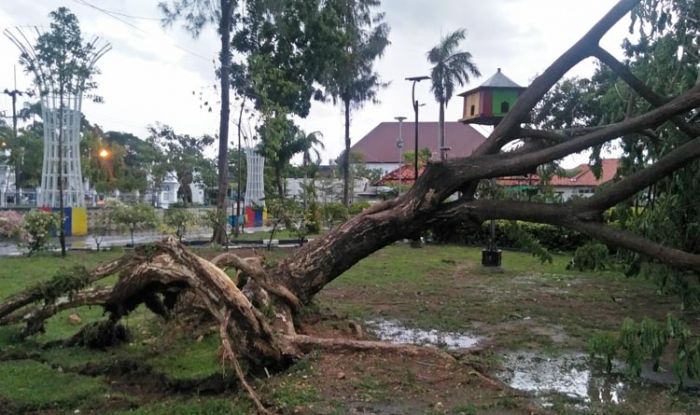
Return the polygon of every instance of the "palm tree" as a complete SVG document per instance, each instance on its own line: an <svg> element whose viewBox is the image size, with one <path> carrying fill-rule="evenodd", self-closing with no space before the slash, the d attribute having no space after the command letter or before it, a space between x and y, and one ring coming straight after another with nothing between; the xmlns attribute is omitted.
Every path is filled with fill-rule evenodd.
<svg viewBox="0 0 700 415"><path fill-rule="evenodd" d="M453 94L456 82L461 86L470 81L470 75L477 76L481 75L477 67L472 61L471 53L464 51L456 51L460 43L466 37L466 30L462 28L455 31L442 38L439 44L431 49L427 54L428 61L434 65L431 71L432 89L436 100L439 104L439 148L441 159L445 158L444 148L445 144L444 110Z"/></svg>
<svg viewBox="0 0 700 415"><path fill-rule="evenodd" d="M321 157L319 147L322 151L325 147L322 141L323 135L320 131L315 131L307 134L300 130L299 133L299 138L304 145L303 158L304 175L307 176L307 168L310 163L320 163ZM315 157L311 157L313 153Z"/></svg>
<svg viewBox="0 0 700 415"><path fill-rule="evenodd" d="M320 132L306 133L291 122L283 117L269 119L266 126L262 129L262 136L263 140L259 146L260 153L264 155L272 168L274 173L278 196L282 199L285 194L284 190L283 175L284 171L293 157L298 154L303 154L304 167L311 159L311 153L315 154L318 160L320 154L317 147L323 148L323 143L320 141L322 136Z"/></svg>

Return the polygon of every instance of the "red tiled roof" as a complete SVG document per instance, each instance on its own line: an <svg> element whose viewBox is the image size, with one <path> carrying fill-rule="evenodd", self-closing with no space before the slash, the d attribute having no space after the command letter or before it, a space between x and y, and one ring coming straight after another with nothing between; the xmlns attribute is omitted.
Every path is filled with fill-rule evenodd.
<svg viewBox="0 0 700 415"><path fill-rule="evenodd" d="M382 122L351 147L351 152L362 154L366 163L398 163L403 161L399 159L399 151L396 145L399 134L399 122ZM458 122L445 122L445 146L452 148L448 153L448 158L469 156L486 138L472 127ZM419 122L418 128L419 138L419 149L429 148L434 155L438 155L438 122ZM403 151L413 151L415 135L414 122L403 121L402 132L404 143Z"/></svg>
<svg viewBox="0 0 700 415"><path fill-rule="evenodd" d="M504 177L497 179L497 183L502 186L521 186L538 185L540 181L539 175L532 174L531 175L517 176L510 176Z"/></svg>
<svg viewBox="0 0 700 415"><path fill-rule="evenodd" d="M615 176L619 167L620 159L602 159L602 173L600 178L598 179L593 172L590 165L586 164L582 164L577 167L577 173L572 177L568 177L554 176L550 182L551 186L583 186L596 187L613 179Z"/></svg>
<svg viewBox="0 0 700 415"><path fill-rule="evenodd" d="M380 179L377 183L377 185L399 184L399 181L404 184L413 183L415 175L413 165L404 164L398 168L388 173ZM424 166L419 166L419 170L418 172L419 176L422 174L425 168Z"/></svg>
<svg viewBox="0 0 700 415"><path fill-rule="evenodd" d="M600 179L596 178L589 164L581 164L575 168L576 174L571 177L557 176L552 177L549 184L555 187L574 187L578 186L595 187L599 186L613 179L615 176L619 167L620 159L602 159L602 173ZM497 181L499 185L508 186L537 185L540 181L539 176L533 174L528 176L512 176L499 178Z"/></svg>

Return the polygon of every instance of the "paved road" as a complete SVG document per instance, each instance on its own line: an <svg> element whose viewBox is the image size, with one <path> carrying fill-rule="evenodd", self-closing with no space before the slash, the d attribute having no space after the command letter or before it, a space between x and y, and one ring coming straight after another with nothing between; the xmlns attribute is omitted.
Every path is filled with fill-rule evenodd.
<svg viewBox="0 0 700 415"><path fill-rule="evenodd" d="M66 237L66 244L68 249L83 250L97 250L97 245L93 236L85 236L83 237ZM99 247L104 248L125 246L131 243L130 235L113 235L113 236L104 236ZM21 255L25 252L14 243L4 242L0 242L0 256L16 256ZM134 242L137 244L147 243L160 240L166 236L165 234L152 232L154 233L134 234ZM204 232L194 232L187 235L186 240L191 241L208 241L211 237L211 230ZM53 250L58 250L58 241L56 237L52 242ZM266 229L251 229L251 231L260 231ZM250 246L250 244L242 244L239 246Z"/></svg>

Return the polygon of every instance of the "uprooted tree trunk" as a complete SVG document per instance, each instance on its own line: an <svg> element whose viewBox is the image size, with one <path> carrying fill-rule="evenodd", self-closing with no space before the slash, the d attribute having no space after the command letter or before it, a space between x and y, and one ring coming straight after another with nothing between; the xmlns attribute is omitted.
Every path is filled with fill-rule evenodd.
<svg viewBox="0 0 700 415"><path fill-rule="evenodd" d="M132 255L88 273L88 283L119 271L121 277L110 292L81 290L52 304L33 306L43 297L36 290L18 294L0 304L0 324L23 321L36 327L49 315L73 305L102 304L110 313L110 319L114 324L142 302L155 312L167 316L185 291L218 322L225 357L233 366L242 383L263 413L265 409L245 380L236 359L245 359L251 367L282 368L312 347L385 350L398 350L409 353L440 353L432 349L384 345L371 342L310 338L296 333L295 316L321 289L363 258L394 241L411 237L427 227L457 220L469 220L477 224L489 219L510 219L552 224L581 231L612 245L635 251L670 265L700 272L700 255L680 251L605 224L602 213L700 157L700 126L684 120L683 115L700 106L700 84L673 99L659 97L631 74L630 70L598 46L601 37L637 4L639 0L621 0L580 40L559 58L521 95L513 108L483 144L469 157L431 163L411 190L398 198L375 205L299 249L277 265L265 266L259 261L241 258L230 252L208 261L192 253L173 238L137 249ZM650 166L619 181L588 199L556 204L475 199L475 191L480 180L526 173L541 165L637 131L657 127L669 121L692 139ZM534 130L520 127L531 110L551 87L571 68L588 57L596 57L613 70L654 107L648 113L609 125L566 132ZM238 269L239 278L234 282L223 270L224 266ZM505 152L502 148L514 142L527 143L516 150ZM444 200L458 191L460 199L449 203Z"/></svg>

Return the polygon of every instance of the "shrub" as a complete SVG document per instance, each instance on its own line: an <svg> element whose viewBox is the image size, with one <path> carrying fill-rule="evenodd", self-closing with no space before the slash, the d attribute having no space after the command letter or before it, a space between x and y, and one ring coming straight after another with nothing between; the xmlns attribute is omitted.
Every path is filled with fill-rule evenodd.
<svg viewBox="0 0 700 415"><path fill-rule="evenodd" d="M188 227L193 226L197 224L197 215L191 210L180 208L175 208L171 207L164 212L164 223L168 226L174 229L175 234L181 242L185 235Z"/></svg>
<svg viewBox="0 0 700 415"><path fill-rule="evenodd" d="M220 212L217 208L204 211L201 215L199 219L205 223L209 227L214 231L215 231L219 224L223 223L225 224L227 220L225 210ZM245 212L242 205L241 213Z"/></svg>
<svg viewBox="0 0 700 415"><path fill-rule="evenodd" d="M12 239L19 238L22 233L22 215L15 211L2 211L0 214L0 238L5 238Z"/></svg>
<svg viewBox="0 0 700 415"><path fill-rule="evenodd" d="M306 232L309 234L316 234L320 233L321 229L322 216L321 209L319 205L316 201L312 201L308 204L304 219L306 228Z"/></svg>
<svg viewBox="0 0 700 415"><path fill-rule="evenodd" d="M583 234L566 228L543 224L537 224L515 221L520 231L529 233L543 247L549 250L561 252L572 252L586 243L591 241L590 237ZM433 239L438 242L465 243L469 245L484 246L488 243L490 236L489 221L484 222L481 226L475 225L471 222L465 221L458 223L451 223L447 225L438 227L436 226L431 229ZM517 233L512 232L513 227L509 220L496 220L496 246L504 248L521 249L526 248L522 243L521 232Z"/></svg>
<svg viewBox="0 0 700 415"><path fill-rule="evenodd" d="M605 269L606 267L608 255L608 249L604 244L598 243L588 243L575 250L572 264L573 268L582 271L596 271Z"/></svg>
<svg viewBox="0 0 700 415"><path fill-rule="evenodd" d="M61 225L59 216L50 212L37 210L33 210L23 216L22 228L26 236L26 243L29 250L28 254L30 255L36 252L47 248L52 233L58 230Z"/></svg>
<svg viewBox="0 0 700 415"><path fill-rule="evenodd" d="M120 203L114 206L111 212L111 218L116 224L124 226L129 229L131 240L131 245L134 246L134 232L139 229L150 229L155 228L159 223L155 210L152 206L144 204L138 204L128 205Z"/></svg>
<svg viewBox="0 0 700 415"><path fill-rule="evenodd" d="M336 202L331 202L333 203L328 203L323 206L322 211L324 221L329 228L332 228L335 224L343 222L347 220L349 214L348 210L342 203Z"/></svg>
<svg viewBox="0 0 700 415"><path fill-rule="evenodd" d="M358 201L360 202L355 202L350 205L348 209L349 214L354 216L362 212L362 211L370 206L370 203L366 201Z"/></svg>

